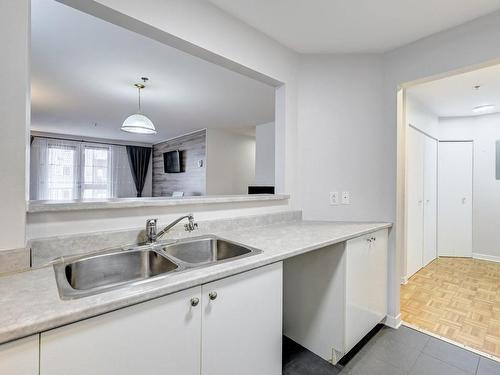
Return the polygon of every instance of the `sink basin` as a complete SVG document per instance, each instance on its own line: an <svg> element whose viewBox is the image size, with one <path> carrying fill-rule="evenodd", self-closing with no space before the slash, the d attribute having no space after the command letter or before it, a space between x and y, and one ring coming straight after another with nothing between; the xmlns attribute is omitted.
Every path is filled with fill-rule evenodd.
<svg viewBox="0 0 500 375"><path fill-rule="evenodd" d="M196 266L206 264L210 264L227 260L232 260L238 258L255 254L261 251L249 248L215 237L210 236L189 240L182 241L172 244L162 246L161 250L171 257L190 266Z"/></svg>
<svg viewBox="0 0 500 375"><path fill-rule="evenodd" d="M146 280L175 271L180 267L162 254L149 248L124 251L116 251L104 254L83 257L68 263L58 264L54 266L61 297L66 298L72 298L95 294L99 292L116 288L122 285Z"/></svg>
<svg viewBox="0 0 500 375"><path fill-rule="evenodd" d="M54 265L54 269L60 297L64 299L71 299L84 297L127 286L167 277L171 273L210 265L261 253L260 250L246 247L211 235L172 242L141 245L137 245L121 249L110 250L103 253L93 255L75 256Z"/></svg>

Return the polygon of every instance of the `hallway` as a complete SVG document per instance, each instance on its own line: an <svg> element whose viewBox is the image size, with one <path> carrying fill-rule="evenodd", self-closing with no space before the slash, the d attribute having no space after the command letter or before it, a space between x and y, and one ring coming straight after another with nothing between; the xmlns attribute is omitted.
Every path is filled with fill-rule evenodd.
<svg viewBox="0 0 500 375"><path fill-rule="evenodd" d="M404 322L428 332L459 343L469 348L500 358L500 263L467 258L454 258L442 257L433 261L410 278L407 284L401 286L401 317Z"/></svg>

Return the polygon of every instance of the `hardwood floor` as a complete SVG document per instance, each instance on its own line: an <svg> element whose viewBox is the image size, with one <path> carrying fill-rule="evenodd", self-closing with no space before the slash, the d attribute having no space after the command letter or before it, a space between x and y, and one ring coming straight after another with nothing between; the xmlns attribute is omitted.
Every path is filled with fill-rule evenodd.
<svg viewBox="0 0 500 375"><path fill-rule="evenodd" d="M412 276L406 285L401 285L401 315L403 321L422 329L491 355L500 358L500 263L486 261L467 258L451 258L443 257L435 260Z"/></svg>

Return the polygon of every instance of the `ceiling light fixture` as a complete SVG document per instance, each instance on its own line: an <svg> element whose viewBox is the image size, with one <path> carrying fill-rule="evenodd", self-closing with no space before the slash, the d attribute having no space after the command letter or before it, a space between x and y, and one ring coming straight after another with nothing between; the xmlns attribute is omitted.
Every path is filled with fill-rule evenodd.
<svg viewBox="0 0 500 375"><path fill-rule="evenodd" d="M138 112L126 118L121 127L121 130L127 132L139 134L156 134L157 132L154 125L150 119L144 115L141 111L141 90L145 88L145 84L149 79L146 77L141 77L143 83L137 83L133 85L138 89Z"/></svg>
<svg viewBox="0 0 500 375"><path fill-rule="evenodd" d="M490 104L486 105L482 105L474 107L472 110L474 113L481 114L492 112L494 109L495 111L495 106Z"/></svg>

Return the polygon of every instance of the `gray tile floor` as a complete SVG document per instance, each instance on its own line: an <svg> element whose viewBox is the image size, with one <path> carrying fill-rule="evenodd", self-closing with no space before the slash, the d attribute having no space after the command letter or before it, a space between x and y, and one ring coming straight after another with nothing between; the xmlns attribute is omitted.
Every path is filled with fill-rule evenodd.
<svg viewBox="0 0 500 375"><path fill-rule="evenodd" d="M360 375L500 375L500 363L496 362L409 328L403 326L397 330L385 327L380 331L359 351L343 369L333 366L289 339L284 338L283 347L283 375L335 375L339 374Z"/></svg>

